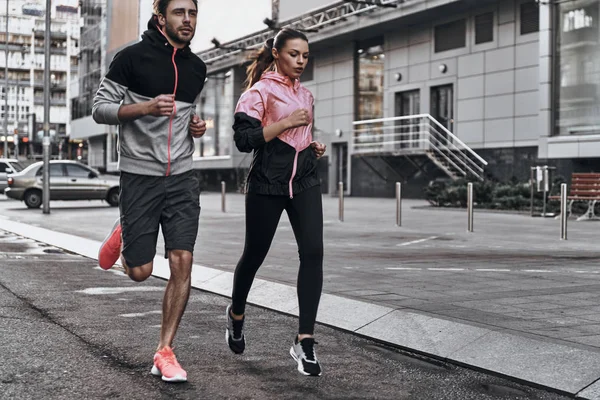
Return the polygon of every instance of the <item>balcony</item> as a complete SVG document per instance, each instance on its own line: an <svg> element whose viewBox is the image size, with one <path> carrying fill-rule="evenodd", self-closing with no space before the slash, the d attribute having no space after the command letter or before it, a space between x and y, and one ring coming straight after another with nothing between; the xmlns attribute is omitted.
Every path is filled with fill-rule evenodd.
<svg viewBox="0 0 600 400"><path fill-rule="evenodd" d="M580 84L578 85L568 86L560 88L560 101L591 101L595 100L598 96L598 86L594 84Z"/></svg>
<svg viewBox="0 0 600 400"><path fill-rule="evenodd" d="M53 106L59 106L66 107L67 105L67 100L65 99L50 99L50 105ZM44 98L39 96L34 97L34 104L37 105L43 105L44 103Z"/></svg>
<svg viewBox="0 0 600 400"><path fill-rule="evenodd" d="M51 47L51 54L56 55L65 55L67 54L67 50L68 49L64 48ZM35 53L37 54L41 54L45 53L45 48L40 46L36 46L35 49Z"/></svg>
<svg viewBox="0 0 600 400"><path fill-rule="evenodd" d="M59 82L52 82L51 85L51 90L63 91L67 89L67 85L66 81L61 81ZM37 89L43 89L44 87L44 82L43 77L42 79L38 79L34 80L34 87Z"/></svg>
<svg viewBox="0 0 600 400"><path fill-rule="evenodd" d="M67 39L67 32L51 31L51 38L54 39ZM35 30L34 33L35 37L40 38L44 38L45 36L45 31L43 30Z"/></svg>
<svg viewBox="0 0 600 400"><path fill-rule="evenodd" d="M9 78L8 82L8 86L11 87L15 86L24 87L29 87L30 85L30 80L28 79L20 79L18 80ZM5 79L2 77L0 77L0 82L3 86L5 83Z"/></svg>

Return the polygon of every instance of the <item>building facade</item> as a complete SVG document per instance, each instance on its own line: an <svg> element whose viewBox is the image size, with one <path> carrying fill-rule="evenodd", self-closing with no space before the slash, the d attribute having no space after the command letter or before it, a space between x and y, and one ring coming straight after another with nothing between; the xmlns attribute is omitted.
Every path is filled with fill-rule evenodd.
<svg viewBox="0 0 600 400"><path fill-rule="evenodd" d="M207 64L210 73L196 111L210 127L204 137L196 141L195 166L205 189L216 189L223 180L233 189L241 186L252 156L236 151L231 127L234 107L241 93L249 54L281 27L289 26L306 31L311 45L311 60L301 80L315 95L314 138L328 144L328 153L320 165L323 191L336 195L339 182L343 182L346 193L358 196L393 196L396 181L404 182L407 196L422 197L422 188L434 179L461 176L455 172L464 170L469 178L527 181L531 166L545 164L557 166L557 173L567 177L574 171L600 171L600 112L597 99L600 81L599 0L583 0L540 2L533 0L383 0L375 3L305 0L258 1L250 16L247 9L238 17L246 21L244 29L234 31L216 22L215 12L224 12L235 27L236 7L223 8L216 0L200 2L197 37L192 47ZM150 15L151 0L108 1L104 58L109 61L118 49L138 39ZM116 165L116 129L91 125L79 131L101 135L99 163L109 170ZM472 163L483 159L481 173Z"/></svg>
<svg viewBox="0 0 600 400"><path fill-rule="evenodd" d="M411 138L405 144L401 138L420 131L421 122L411 122L411 116L427 115L436 121L429 124L448 138L448 131L456 137L453 143L462 143L487 162L481 177L506 181L528 179L531 166L545 164L558 166L557 173L567 177L574 171L600 171L600 112L597 99L600 76L598 0L584 0L539 2L531 0L479 0L407 1L383 0L377 5L361 5L336 2L280 0L279 5L279 25L306 28L311 43L312 65L301 80L315 95L315 137L328 144L329 152L322 178L330 193L335 194L338 182L343 182L347 193L360 196L393 196L396 181L405 182L408 196L420 196L424 185L433 179L446 176L443 166L430 161ZM209 64L211 73L229 71L244 73L237 66L244 61L239 51L208 49L199 53ZM251 45L268 37L270 32L266 29L251 36L224 43L223 47L237 48ZM398 118L389 134L387 122L371 122L363 126L356 121ZM393 151L385 143L393 136Z"/></svg>
<svg viewBox="0 0 600 400"><path fill-rule="evenodd" d="M2 88L0 92L0 118L3 127L5 113L8 113L8 128L7 137L10 155L37 157L42 155L41 143L44 115L43 105L44 99L44 77L45 57L44 52L45 16L45 6L34 1L9 0L8 29L8 88L5 84L5 59L6 27L5 2L1 2L0 31L0 80ZM58 157L69 153L69 135L71 80L77 79L79 46L79 22L78 7L66 3L55 2L52 9L51 40L51 58L50 131L52 142L52 154ZM8 96L8 110L5 109L5 96ZM1 140L4 140L4 131Z"/></svg>
<svg viewBox="0 0 600 400"><path fill-rule="evenodd" d="M89 165L104 171L117 173L118 127L95 124L91 116L91 105L99 84L115 54L125 47L139 41L152 14L152 0L82 0L81 17L87 16L86 4L99 4L103 9L102 17L98 21L100 28L96 30L91 23L86 23L82 29L82 58L80 80L87 76L85 68L96 71L83 91L81 83L77 111L72 116L72 136L86 141L89 147ZM233 66L211 73L207 80L197 107L197 114L207 121L208 130L202 139L195 139L196 150L194 156L195 168L202 179L204 188L211 188L213 183L219 186L222 179L235 181L249 165L249 158L234 150L231 129L235 104L241 93L242 68ZM191 46L194 51L213 45L213 40L230 41L261 29L263 19L271 16L271 0L254 0L252 9L245 8L246 0L233 0L232 8L224 8L219 0L205 0L199 2L199 14L196 34ZM89 63L85 58L89 48L101 61L93 60L93 68L86 67ZM88 30L93 32L93 36L87 35ZM223 24L222 20L228 20L229 24ZM100 68L93 69L99 64Z"/></svg>

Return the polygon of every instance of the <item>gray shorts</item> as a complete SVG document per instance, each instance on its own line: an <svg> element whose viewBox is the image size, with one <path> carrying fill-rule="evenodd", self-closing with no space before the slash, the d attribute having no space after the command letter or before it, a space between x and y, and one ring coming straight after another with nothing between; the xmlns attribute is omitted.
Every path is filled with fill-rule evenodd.
<svg viewBox="0 0 600 400"><path fill-rule="evenodd" d="M122 253L128 266L133 267L141 266L152 261L156 253L156 247L158 236L159 226L162 230L165 243L165 259L170 250L185 250L193 253L198 231L200 209L199 198L200 192L198 179L192 170L182 174L166 176L149 176L121 172L119 205L121 218L123 245Z"/></svg>

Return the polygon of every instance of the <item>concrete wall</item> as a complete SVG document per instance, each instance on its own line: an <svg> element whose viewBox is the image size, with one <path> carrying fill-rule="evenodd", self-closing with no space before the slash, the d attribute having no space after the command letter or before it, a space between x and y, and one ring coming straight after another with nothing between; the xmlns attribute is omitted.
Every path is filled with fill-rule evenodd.
<svg viewBox="0 0 600 400"><path fill-rule="evenodd" d="M325 0L305 0L301 1L295 0L280 0L279 20L284 21L301 15L315 9L319 9L331 4L337 3L339 1Z"/></svg>
<svg viewBox="0 0 600 400"><path fill-rule="evenodd" d="M385 34L386 56L386 116L394 116L394 97L397 92L420 89L421 97L421 112L430 113L430 87L448 84L454 85L454 133L472 148L493 148L529 146L537 145L539 135L539 33L521 35L519 27L519 1L507 0L490 6L474 9L469 13L437 18L424 25L403 27ZM433 31L436 25L461 19L467 18L467 44L465 48L436 53L434 49ZM475 45L474 18L478 14L494 11L494 42ZM447 73L441 73L438 67L443 64L447 66ZM403 77L399 83L395 78L396 73L401 73Z"/></svg>

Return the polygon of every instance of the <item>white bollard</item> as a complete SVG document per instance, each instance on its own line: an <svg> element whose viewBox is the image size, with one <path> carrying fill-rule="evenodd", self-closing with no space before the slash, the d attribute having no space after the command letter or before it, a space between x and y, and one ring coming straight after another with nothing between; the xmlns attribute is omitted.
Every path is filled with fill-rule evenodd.
<svg viewBox="0 0 600 400"><path fill-rule="evenodd" d="M227 182L223 181L221 183L221 192L222 198L221 200L222 212L226 213L226 183Z"/></svg>

